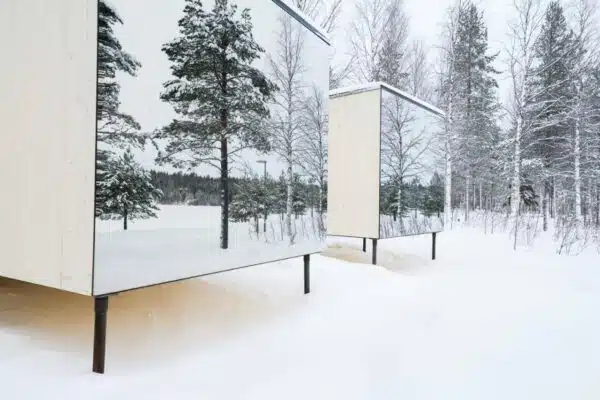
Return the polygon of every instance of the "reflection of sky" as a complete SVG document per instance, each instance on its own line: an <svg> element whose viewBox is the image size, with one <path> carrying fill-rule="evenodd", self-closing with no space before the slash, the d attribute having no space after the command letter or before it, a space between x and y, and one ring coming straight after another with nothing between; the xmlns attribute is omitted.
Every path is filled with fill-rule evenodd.
<svg viewBox="0 0 600 400"><path fill-rule="evenodd" d="M161 51L162 46L178 35L178 20L183 16L184 0L109 0L109 4L114 6L125 24L114 26L115 33L125 50L133 55L141 62L142 66L135 78L125 74L118 74L117 78L121 86L121 111L132 115L140 124L144 132L150 132L169 123L176 116L170 104L160 101L159 96L163 89L162 84L171 79L170 63L165 53ZM270 0L237 0L238 11L250 7L254 28L254 38L265 50L265 56L256 62L256 66L268 74L270 68L266 55L274 51L279 29L278 17L286 13ZM315 35L302 26L298 21L292 20L293 24L305 30L304 48L306 71L304 78L307 82L315 83L327 93L328 87L328 62L330 48ZM276 155L260 155L253 151L247 151L243 155L245 161L255 168L257 172L262 172L263 166L255 162L260 159L268 160L268 173L278 177L284 167ZM137 152L136 157L147 168L155 168L154 163L156 152L150 144L145 152ZM198 174L217 176L217 170L209 166L202 166L195 169ZM207 0L203 2L205 10L212 10L214 0ZM173 171L169 166L161 169Z"/></svg>
<svg viewBox="0 0 600 400"><path fill-rule="evenodd" d="M440 163L440 154L439 150L441 145L439 133L441 128L440 119L429 111L405 100L401 100L400 107L407 110L407 122L404 126L403 131L402 138L404 146L417 143L407 151L407 158L412 159L420 155L417 160L421 167L420 172L417 176L423 184L428 184L435 171L441 174ZM393 104L395 107L397 96L385 90L382 90L382 135L393 129L388 118L386 118L386 104ZM385 142L382 137L382 152L385 151ZM386 167L382 162L382 170L385 171ZM413 180L411 176L406 184Z"/></svg>

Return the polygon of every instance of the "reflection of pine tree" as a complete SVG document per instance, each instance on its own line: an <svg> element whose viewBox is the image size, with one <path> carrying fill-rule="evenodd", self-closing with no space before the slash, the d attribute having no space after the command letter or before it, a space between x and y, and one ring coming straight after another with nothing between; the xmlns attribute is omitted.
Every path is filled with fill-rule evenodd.
<svg viewBox="0 0 600 400"><path fill-rule="evenodd" d="M407 210L407 200L404 195L399 200L398 196L400 184L395 180L390 180L383 184L382 184L380 192L380 214L389 215L393 216L394 221L406 216ZM402 188L402 192L405 192L407 185L403 183Z"/></svg>
<svg viewBox="0 0 600 400"><path fill-rule="evenodd" d="M172 63L171 69L175 79L165 83L161 98L173 105L179 117L158 133L157 138L166 140L167 144L164 153L159 154L158 163L171 163L174 167L195 167L200 164L209 164L220 172L221 208L221 248L228 249L229 191L229 178L230 162L242 149L253 148L263 151L269 150L268 136L262 126L264 119L270 115L266 103L275 87L262 72L251 65L265 52L254 40L249 10L244 10L238 15L236 6L225 0L217 0L211 13L205 11L200 0L186 0L183 18L179 21L180 35L162 48Z"/></svg>
<svg viewBox="0 0 600 400"><path fill-rule="evenodd" d="M235 222L253 222L255 233L259 235L259 220L268 216L273 209L277 199L277 195L276 188L272 180L267 177L267 183L264 178L260 178L255 173L247 172L246 176L234 185L235 193L230 205L230 219Z"/></svg>
<svg viewBox="0 0 600 400"><path fill-rule="evenodd" d="M106 185L104 181L110 159L113 155L111 151L101 147L122 148L132 145L138 147L142 147L144 143L144 137L138 133L140 126L132 116L122 113L119 109L120 103L119 99L120 87L116 79L117 72L124 72L134 77L141 64L129 54L124 51L119 41L114 34L113 25L123 23L116 11L102 0L98 4L98 47L97 118L97 139L99 146L96 156L96 188L95 215L99 217L104 215L110 207L106 204L111 200L111 193L105 192Z"/></svg>
<svg viewBox="0 0 600 400"><path fill-rule="evenodd" d="M304 215L309 201L310 191L309 187L303 182L300 174L294 174L292 184L292 213L297 219L300 215ZM287 177L283 171L282 172L276 185L274 207L273 205L273 210L281 215L282 221L287 214L289 187ZM285 223L288 223L286 219Z"/></svg>
<svg viewBox="0 0 600 400"><path fill-rule="evenodd" d="M143 145L143 136L138 134L140 127L132 116L122 113L119 109L120 103L119 99L120 87L116 79L117 72L123 72L135 76L141 64L131 55L123 50L119 41L116 37L113 30L114 25L123 23L116 11L103 0L100 0L98 6L98 62L97 115L98 125L97 140L102 143L123 148L132 145Z"/></svg>
<svg viewBox="0 0 600 400"><path fill-rule="evenodd" d="M426 188L423 186L418 178L413 178L410 184L406 185L404 191L405 191L406 203L413 213L415 218L418 218L418 213L422 208L426 198Z"/></svg>
<svg viewBox="0 0 600 400"><path fill-rule="evenodd" d="M104 178L100 183L100 189L106 196L101 219L123 219L123 226L126 231L128 220L139 219L146 219L152 217L157 217L156 213L158 209L156 202L163 193L152 185L150 173L144 170L134 159L129 148L122 156L116 159L105 158L103 174Z"/></svg>
<svg viewBox="0 0 600 400"><path fill-rule="evenodd" d="M423 212L426 217L430 217L435 215L439 218L443 211L444 203L444 183L442 177L436 172L433 176L427 189L426 198L423 204Z"/></svg>
<svg viewBox="0 0 600 400"><path fill-rule="evenodd" d="M293 189L292 204L293 204L292 209L296 219L301 215L305 215L307 201L306 196L308 192L303 182L302 181L302 177L298 174L294 174L293 182L292 185Z"/></svg>
<svg viewBox="0 0 600 400"><path fill-rule="evenodd" d="M98 217L105 213L106 203L108 197L108 193L103 190L103 184L106 176L109 160L111 153L105 150L97 149L96 158L96 187L95 210L95 216Z"/></svg>

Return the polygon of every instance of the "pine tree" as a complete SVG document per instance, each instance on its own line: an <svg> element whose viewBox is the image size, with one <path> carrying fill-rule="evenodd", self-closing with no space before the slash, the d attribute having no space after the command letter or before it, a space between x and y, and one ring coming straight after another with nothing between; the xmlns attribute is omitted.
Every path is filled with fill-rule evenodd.
<svg viewBox="0 0 600 400"><path fill-rule="evenodd" d="M456 121L460 127L458 134L457 150L455 167L461 171L465 179L465 220L468 220L469 210L473 201L470 197L473 181L481 177L476 176L480 167L490 156L490 142L495 128L497 111L499 107L495 94L498 85L494 76L499 73L492 66L498 54L488 55L488 37L483 15L473 3L468 2L459 10L456 31L456 40L454 52L453 68L458 85L455 106L459 109L460 121Z"/></svg>
<svg viewBox="0 0 600 400"><path fill-rule="evenodd" d="M569 97L569 71L571 57L570 53L573 46L573 35L568 27L563 8L558 1L553 1L548 6L535 49L538 65L534 72L535 76L535 96L541 110L536 110L538 115L536 124L541 127L537 129L531 146L534 153L541 161L543 168L543 180L544 188L542 201L543 223L543 229L548 230L548 218L554 214L554 205L552 200L556 175L565 168L565 155L571 152L565 152L568 148L568 137L566 119L566 109L564 100Z"/></svg>
<svg viewBox="0 0 600 400"><path fill-rule="evenodd" d="M232 197L230 208L230 219L234 222L253 222L256 235L260 235L259 220L267 218L270 213L274 212L277 199L277 189L272 179L268 175L266 178L260 177L253 171L246 166L244 177L238 180L233 186L235 194ZM264 221L265 230L263 230L266 236L266 221Z"/></svg>
<svg viewBox="0 0 600 400"><path fill-rule="evenodd" d="M297 218L305 213L306 209L307 197L307 191L305 190L305 186L303 182L300 174L294 174L293 184L294 190L293 189L292 209L294 214Z"/></svg>
<svg viewBox="0 0 600 400"><path fill-rule="evenodd" d="M436 172L433 176L427 188L426 196L425 200L423 204L423 212L425 216L430 217L435 215L439 218L443 211L444 205L444 183L442 177Z"/></svg>
<svg viewBox="0 0 600 400"><path fill-rule="evenodd" d="M98 148L96 158L96 184L95 215L98 217L106 213L107 203L110 194L104 193L104 181L108 160L113 156L112 151L105 148L123 148L129 146L143 147L145 141L144 136L139 134L140 126L133 117L120 111L120 86L116 79L117 72L123 72L134 77L141 65L132 55L124 51L113 30L114 25L124 23L115 10L103 0L98 2L98 54L97 69L98 77L96 117L98 122L97 133Z"/></svg>
<svg viewBox="0 0 600 400"><path fill-rule="evenodd" d="M264 183L259 180L257 176L251 179L245 179L235 185L237 192L232 201L230 207L230 219L235 222L244 222L253 221L255 226L255 233L259 236L259 220L265 213L267 207L266 202L267 201L264 189Z"/></svg>
<svg viewBox="0 0 600 400"><path fill-rule="evenodd" d="M105 158L104 178L99 185L104 197L104 206L100 219L123 219L123 228L127 231L129 220L139 219L156 218L158 209L156 203L163 193L152 185L150 173L144 170L142 166L135 161L129 148L123 155L117 158Z"/></svg>
<svg viewBox="0 0 600 400"><path fill-rule="evenodd" d="M106 203L108 196L104 189L104 184L106 177L107 171L112 153L105 150L97 149L96 156L96 179L95 202L95 217L99 217L107 212L106 209Z"/></svg>
<svg viewBox="0 0 600 400"><path fill-rule="evenodd" d="M132 116L122 113L119 108L120 104L119 98L120 86L116 79L117 72L122 72L135 77L141 65L132 55L124 51L119 41L115 36L113 28L115 24L123 24L122 20L117 13L115 9L108 5L104 0L100 0L98 4L98 64L97 69L98 73L97 114L98 126L97 139L99 143L107 144L123 148L132 145L140 147L144 142L144 137L138 134L140 127Z"/></svg>
<svg viewBox="0 0 600 400"><path fill-rule="evenodd" d="M159 139L165 139L167 143L165 151L160 153L157 162L161 164L168 163L176 167L195 167L201 164L209 164L220 172L221 219L220 248L228 249L229 191L229 175L231 157L244 149L252 148L262 151L269 151L269 138L261 122L270 115L267 104L273 92L276 88L262 72L253 66L254 61L260 58L264 50L255 40L252 32L253 26L248 8L238 13L237 6L226 0L217 0L211 12L206 12L200 0L186 0L183 18L179 20L180 35L162 48L172 63L171 68L174 79L165 83L161 99L172 104L179 116L155 136Z"/></svg>

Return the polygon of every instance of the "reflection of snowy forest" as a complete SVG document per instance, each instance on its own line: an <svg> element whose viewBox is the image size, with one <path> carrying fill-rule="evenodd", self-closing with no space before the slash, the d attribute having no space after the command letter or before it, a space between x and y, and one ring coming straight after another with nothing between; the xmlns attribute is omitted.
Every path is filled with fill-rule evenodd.
<svg viewBox="0 0 600 400"><path fill-rule="evenodd" d="M230 224L246 224L247 237L261 242L294 244L308 240L322 241L325 235L327 128L327 44L319 42L323 49L321 57L309 59L305 53L309 34L304 27L269 1L270 9L279 16L272 30L272 44L267 50L255 36L251 10L239 8L230 0L214 0L214 7L198 0L185 0L178 20L170 21L180 28L177 36L165 43L155 43L169 60L171 76L156 76L159 85L156 96L176 113L170 123L143 130L135 116L122 113L120 101L121 77L133 80L144 67L144 60L139 61L122 46L114 27L128 22L119 18L118 5L114 8L99 0L98 132L96 216L104 220L120 220L125 231L130 220L166 217L159 204L184 204L188 206L214 206L220 208L220 223L206 222L220 240L219 248L230 248ZM276 177L267 172L267 160L247 162L246 156L249 152L261 157L274 156L284 164L280 176ZM145 169L135 158L131 150L142 152L150 149L156 152L155 168ZM200 176L190 171L202 166L211 166L218 177ZM181 172L157 171L158 167L168 167ZM232 241L239 244L239 237Z"/></svg>
<svg viewBox="0 0 600 400"><path fill-rule="evenodd" d="M437 154L434 137L439 122L431 112L417 106L398 96L384 90L382 95L381 134L381 177L380 200L380 234L381 238L422 233L441 230L443 213L444 191L443 178L436 169Z"/></svg>

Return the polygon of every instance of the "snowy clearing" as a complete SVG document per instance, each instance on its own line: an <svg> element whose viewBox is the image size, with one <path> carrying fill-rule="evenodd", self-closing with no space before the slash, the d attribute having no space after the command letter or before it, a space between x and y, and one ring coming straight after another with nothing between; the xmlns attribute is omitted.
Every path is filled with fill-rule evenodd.
<svg viewBox="0 0 600 400"><path fill-rule="evenodd" d="M94 295L117 292L216 272L319 252L325 247L324 238L319 236L316 219L309 214L291 220L297 234L294 246L287 242L282 228L283 224L279 215L270 215L266 225L266 233L263 233L263 219L259 225L259 233L255 232L253 223L229 223L229 248L225 250L219 249L220 207L162 205L157 218L131 221L129 230L123 231L121 220L97 220L96 229L94 280Z"/></svg>
<svg viewBox="0 0 600 400"><path fill-rule="evenodd" d="M298 259L127 293L110 299L106 374L101 377L90 372L92 344L92 303L89 298L0 279L0 373L6 398L68 398L287 399L600 399L600 346L596 345L600 332L600 274L596 251L573 257L530 251L510 252L510 239L503 235L485 236L478 230L466 228L438 235L438 261L430 261L430 235L380 241L380 261L385 267L347 262L323 256L312 257L312 294L302 296L302 260ZM371 254L361 252L361 239L333 239L327 254L368 263Z"/></svg>

